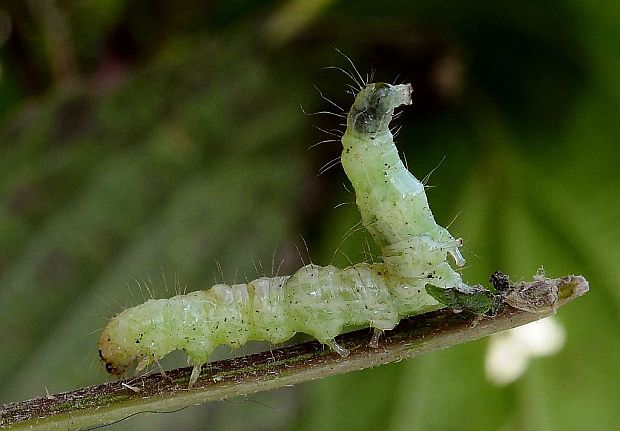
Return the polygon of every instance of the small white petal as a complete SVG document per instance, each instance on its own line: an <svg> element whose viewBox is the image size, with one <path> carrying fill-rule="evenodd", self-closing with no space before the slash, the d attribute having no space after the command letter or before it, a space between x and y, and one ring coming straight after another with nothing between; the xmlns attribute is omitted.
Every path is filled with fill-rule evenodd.
<svg viewBox="0 0 620 431"><path fill-rule="evenodd" d="M487 377L496 384L503 385L510 383L517 379L525 372L530 358L538 356L546 356L556 353L563 347L565 340L565 332L562 326L552 316L493 336L490 340L485 360L485 366Z"/></svg>
<svg viewBox="0 0 620 431"><path fill-rule="evenodd" d="M521 341L525 345L531 356L547 356L557 353L563 346L565 342L565 330L554 317L548 317L514 329L513 332Z"/></svg>
<svg viewBox="0 0 620 431"><path fill-rule="evenodd" d="M508 337L504 336L492 337L487 353L485 361L485 367L487 376L490 380L499 385L504 385L510 383L520 377L526 369L528 361L528 356L523 348Z"/></svg>

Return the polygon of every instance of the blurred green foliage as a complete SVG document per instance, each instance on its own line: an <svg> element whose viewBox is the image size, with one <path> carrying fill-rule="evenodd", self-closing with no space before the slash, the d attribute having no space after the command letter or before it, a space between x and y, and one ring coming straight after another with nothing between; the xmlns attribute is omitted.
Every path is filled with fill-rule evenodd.
<svg viewBox="0 0 620 431"><path fill-rule="evenodd" d="M106 380L96 356L97 330L121 307L141 302L147 286L164 296L167 289L203 289L218 281L240 281L266 272L292 273L310 253L314 262L344 264L365 259L366 235L343 236L359 219L355 205L333 206L354 202L340 168L315 178L320 166L339 154L337 142L306 148L328 137L317 129L340 128L331 117L303 116L299 103L309 112L333 108L312 89L314 83L341 107L350 105L346 77L324 66L349 67L333 46L350 55L362 72L376 68L376 79L412 81L415 105L404 112L397 141L412 170L420 178L431 172L429 196L437 220L465 238L465 281L482 283L498 268L517 278L529 278L542 264L550 275L583 274L591 281L591 292L557 316L567 330L567 345L558 355L535 360L522 378L508 386L496 387L484 375L485 340L396 364L237 400L194 407L172 414L138 416L109 429L176 429L541 430L617 429L620 419L620 350L617 333L620 305L620 169L620 84L620 10L615 2L570 0L486 2L389 2L389 7L371 2L286 1L172 2L168 1L3 2L0 13L0 211L0 402L13 401ZM166 364L177 367L183 359L179 354Z"/></svg>

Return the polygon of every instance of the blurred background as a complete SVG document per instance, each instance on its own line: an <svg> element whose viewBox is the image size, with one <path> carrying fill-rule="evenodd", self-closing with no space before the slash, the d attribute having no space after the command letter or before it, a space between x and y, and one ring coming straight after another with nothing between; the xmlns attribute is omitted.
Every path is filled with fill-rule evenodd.
<svg viewBox="0 0 620 431"><path fill-rule="evenodd" d="M620 114L620 9L617 2L572 0L477 2L450 0L442 2L350 2L327 0L131 1L4 0L0 5L0 381L0 402L15 401L106 381L96 348L98 333L111 315L150 296L170 296L175 289L201 290L217 282L243 281L265 274L290 274L311 258L315 263L344 265L363 260L368 238L362 232L344 237L360 219L340 164L317 176L321 168L341 152L338 142L318 143L343 130L334 116L303 114L335 109L314 87L346 110L351 105L347 76L327 66L351 67L334 47L349 55L363 75L375 70L375 80L413 82L415 103L402 114L397 142L415 176L428 178L430 204L439 223L464 240L464 280L482 284L498 268L517 279L528 279L543 265L548 275L583 274L590 280L591 293L563 309L551 324L524 334L486 339L388 366L166 414L143 414L107 428L111 430L277 430L613 430L620 424L620 348L618 338L620 299ZM266 346L252 345L241 351L220 350L217 357L243 354ZM170 355L164 367L183 366L183 355Z"/></svg>

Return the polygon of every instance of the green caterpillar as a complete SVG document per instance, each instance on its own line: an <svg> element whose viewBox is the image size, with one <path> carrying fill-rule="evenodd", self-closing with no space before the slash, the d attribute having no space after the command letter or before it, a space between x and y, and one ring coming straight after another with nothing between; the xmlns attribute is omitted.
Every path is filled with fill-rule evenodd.
<svg viewBox="0 0 620 431"><path fill-rule="evenodd" d="M137 372L175 349L184 349L193 368L189 387L196 383L203 365L217 346L224 343L236 348L251 340L264 340L274 344L284 342L298 332L309 334L344 357L349 353L334 339L347 327L367 325L375 329L370 345L377 346L381 331L393 329L401 318L447 306L483 313L493 308L494 295L484 288L467 286L447 262L447 253L451 254L458 266L465 262L459 251L461 240L453 238L447 230L436 223L427 202L424 185L407 170L400 159L389 125L396 107L412 104L410 84L397 85L370 83L361 88L347 117L347 128L342 138L342 164L354 188L363 223L381 250L381 262L372 264L360 263L344 269L306 265L289 277L260 278L247 284L215 285L210 289L164 299L153 299L124 311L113 318L102 332L99 343L99 352L109 374L121 375L137 361Z"/></svg>

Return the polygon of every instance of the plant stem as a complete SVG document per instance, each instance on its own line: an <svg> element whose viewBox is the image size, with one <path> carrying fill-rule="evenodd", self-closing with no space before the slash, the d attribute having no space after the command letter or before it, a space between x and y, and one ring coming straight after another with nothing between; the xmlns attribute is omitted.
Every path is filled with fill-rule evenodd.
<svg viewBox="0 0 620 431"><path fill-rule="evenodd" d="M142 412L169 411L200 403L245 395L393 362L453 346L525 324L546 317L553 312L531 313L503 305L493 318L484 318L468 313L456 313L448 309L443 309L402 320L398 326L381 337L378 348L368 347L372 333L367 329L351 332L338 337L338 343L350 351L349 357L343 358L314 341L243 357L213 362L206 367L197 383L192 389L187 389L191 368L182 368L167 372L165 377L158 373L126 380L82 388L72 391L5 405L0 412L0 429L75 430L103 426ZM588 283L582 276L567 276L560 279L547 281L558 285L559 291L558 308L588 291Z"/></svg>

